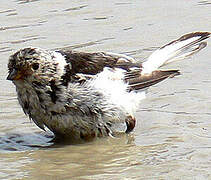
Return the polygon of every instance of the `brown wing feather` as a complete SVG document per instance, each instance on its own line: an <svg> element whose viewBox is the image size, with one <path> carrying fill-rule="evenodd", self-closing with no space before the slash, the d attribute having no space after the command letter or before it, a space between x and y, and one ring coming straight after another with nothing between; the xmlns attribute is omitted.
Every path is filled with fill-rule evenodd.
<svg viewBox="0 0 211 180"><path fill-rule="evenodd" d="M72 69L72 74L80 73L94 75L104 70L102 69L107 66L108 67L112 67L117 63L118 59L114 57L106 55L105 53L86 53L82 52L66 51L68 50L64 51L61 50L60 53L65 56L67 62L70 63L71 63Z"/></svg>
<svg viewBox="0 0 211 180"><path fill-rule="evenodd" d="M163 80L169 77L173 77L180 74L179 70L168 70L162 71L164 70L159 70L153 71L153 72L149 74L145 74L141 75L141 73L137 70L133 72L126 73L125 80L128 84L129 85L128 90L128 91L137 90L143 89L158 83Z"/></svg>
<svg viewBox="0 0 211 180"><path fill-rule="evenodd" d="M65 56L67 62L71 64L72 67L71 72L72 70L72 74L82 73L83 74L94 75L98 73L103 71L104 67L117 68L119 68L127 70L132 67L139 67L142 65L134 63L127 59L120 56L110 54L110 53L99 52L95 53L76 52L69 50L70 51L65 50L61 51L63 50L59 51L63 56Z"/></svg>

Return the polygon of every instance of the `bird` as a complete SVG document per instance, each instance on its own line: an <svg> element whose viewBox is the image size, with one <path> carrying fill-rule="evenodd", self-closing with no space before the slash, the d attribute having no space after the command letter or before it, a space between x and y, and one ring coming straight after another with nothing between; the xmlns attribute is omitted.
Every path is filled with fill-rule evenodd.
<svg viewBox="0 0 211 180"><path fill-rule="evenodd" d="M114 137L117 133L129 134L134 128L136 124L135 112L136 112L142 99L146 96L147 89L151 86L169 78L180 75L180 71L176 69L164 70L160 68L169 63L187 58L204 48L207 44L206 39L210 37L211 32L191 32L157 49L148 57L146 61L142 62L124 54L108 52L82 52L69 49L47 50L35 47L29 47L21 49L16 52L9 57L8 66L8 73L7 80L12 81L16 88L18 101L24 112L37 126L43 130L47 128L53 133L55 138L61 141L66 139L72 142L86 142L97 138L109 136Z"/></svg>

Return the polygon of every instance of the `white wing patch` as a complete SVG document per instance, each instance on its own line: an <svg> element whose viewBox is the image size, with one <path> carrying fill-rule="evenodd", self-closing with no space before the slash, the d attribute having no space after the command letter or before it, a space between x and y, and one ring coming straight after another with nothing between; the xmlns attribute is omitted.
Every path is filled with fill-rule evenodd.
<svg viewBox="0 0 211 180"><path fill-rule="evenodd" d="M54 62L58 64L57 68L57 72L61 75L63 75L65 72L65 67L67 64L67 63L64 57L61 53L57 52L52 52L54 57L53 60L56 61Z"/></svg>

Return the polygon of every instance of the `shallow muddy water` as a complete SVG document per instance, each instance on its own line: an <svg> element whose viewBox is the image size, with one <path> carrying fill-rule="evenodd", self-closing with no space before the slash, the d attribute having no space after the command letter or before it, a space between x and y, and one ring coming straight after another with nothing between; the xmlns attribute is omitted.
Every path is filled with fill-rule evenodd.
<svg viewBox="0 0 211 180"><path fill-rule="evenodd" d="M128 54L140 60L144 60L150 53L158 47L186 33L194 31L211 31L211 1L187 0L168 1L164 0L136 0L132 1L126 0L101 1L93 0L75 0L71 1L65 0L0 0L0 7L0 110L0 179L29 179L33 180L40 179L130 179L211 179L211 52L211 39L205 49L190 59L169 65L165 68L181 69L182 75L165 81L149 89L147 98L141 102L140 109L137 113L137 125L130 137L122 137L118 139L107 138L84 144L76 145L56 145L48 142L52 137L49 132L43 132L34 125L24 114L18 104L14 85L10 82L5 80L7 75L7 65L8 57L18 49L29 46L34 46L49 49L55 49L63 47L71 48L80 51L108 51Z"/></svg>

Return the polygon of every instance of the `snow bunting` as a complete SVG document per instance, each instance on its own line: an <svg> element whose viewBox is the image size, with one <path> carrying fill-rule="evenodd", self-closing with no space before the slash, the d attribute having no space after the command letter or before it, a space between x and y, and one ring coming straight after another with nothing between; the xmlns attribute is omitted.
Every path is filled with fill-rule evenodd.
<svg viewBox="0 0 211 180"><path fill-rule="evenodd" d="M136 121L134 115L140 101L145 97L146 89L151 86L165 79L179 74L179 70L159 70L160 67L168 63L188 57L197 52L206 46L205 39L209 38L211 33L207 32L193 32L185 35L156 50L144 63L140 63L131 57L125 55L105 52L89 53L66 50L50 51L32 47L22 49L10 56L8 66L9 74L7 78L15 84L19 102L25 113L29 118L33 120L37 126L44 130L46 126L57 138L67 138L71 141L83 141L90 140L97 137L102 137L110 135L113 136L117 133L122 132L129 133L134 129Z"/></svg>

